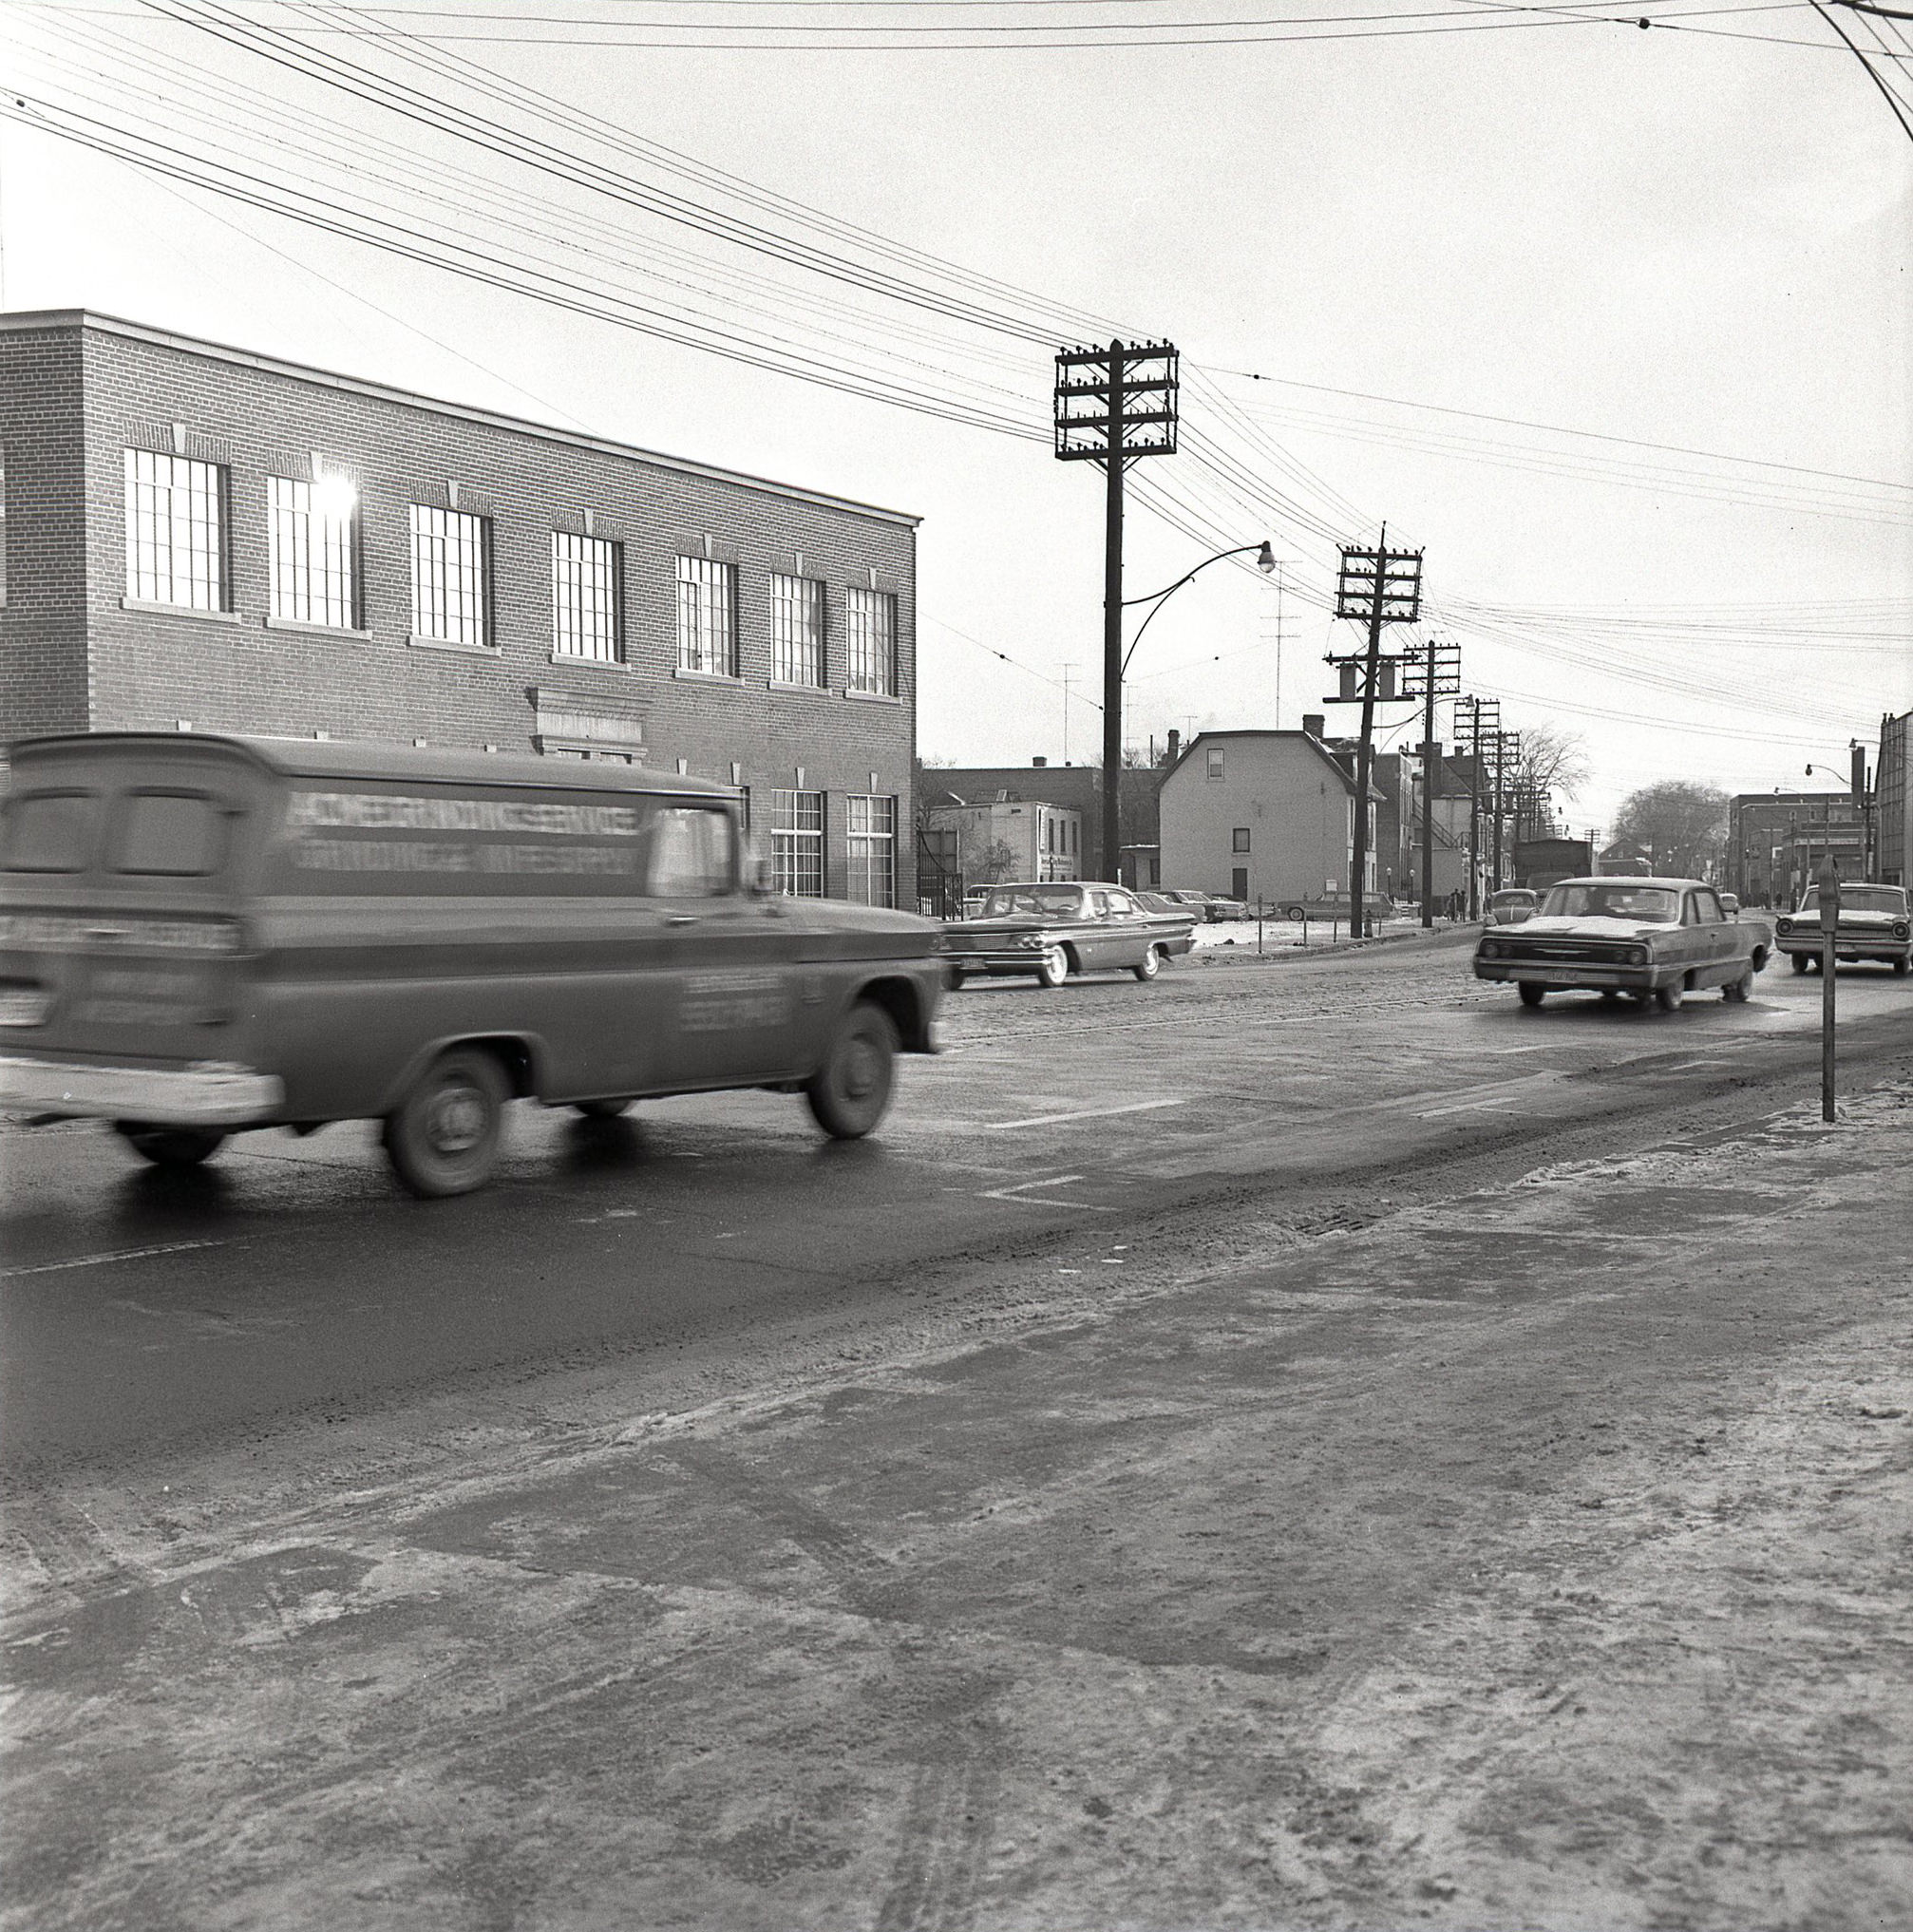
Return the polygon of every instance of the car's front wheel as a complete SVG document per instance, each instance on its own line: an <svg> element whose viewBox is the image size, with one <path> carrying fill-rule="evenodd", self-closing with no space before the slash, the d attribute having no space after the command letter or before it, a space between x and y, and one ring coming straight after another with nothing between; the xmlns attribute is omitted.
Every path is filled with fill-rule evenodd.
<svg viewBox="0 0 1913 1932"><path fill-rule="evenodd" d="M383 1140L388 1156L405 1187L421 1198L441 1198L469 1192L483 1185L495 1169L502 1141L504 1105L509 1096L504 1071L493 1054L477 1048L456 1048L440 1054L384 1122Z"/></svg>
<svg viewBox="0 0 1913 1932"><path fill-rule="evenodd" d="M1655 998L1661 1011L1671 1013L1678 1010L1683 1002L1685 989L1678 980L1656 989Z"/></svg>
<svg viewBox="0 0 1913 1932"><path fill-rule="evenodd" d="M805 1086L805 1099L817 1123L835 1139L862 1138L876 1127L887 1110L894 1085L894 1065L899 1042L897 1029L887 1013L870 1002L860 1002L847 1013L831 1041L824 1063Z"/></svg>
<svg viewBox="0 0 1913 1932"><path fill-rule="evenodd" d="M1531 1008L1537 1008L1542 1005L1545 995L1545 989L1543 985L1533 982L1520 982L1518 986L1519 996L1523 1005Z"/></svg>
<svg viewBox="0 0 1913 1932"><path fill-rule="evenodd" d="M1070 964L1068 953L1061 944L1047 947L1038 957L1036 975L1040 985L1047 989L1061 987L1069 975Z"/></svg>
<svg viewBox="0 0 1913 1932"><path fill-rule="evenodd" d="M211 1157L228 1137L224 1130L185 1127L158 1127L129 1122L116 1123L116 1131L144 1160L161 1168L180 1169L199 1165Z"/></svg>
<svg viewBox="0 0 1913 1932"><path fill-rule="evenodd" d="M1162 950L1153 945L1148 948L1144 957L1132 969L1139 981L1146 982L1154 979L1160 973L1164 960Z"/></svg>

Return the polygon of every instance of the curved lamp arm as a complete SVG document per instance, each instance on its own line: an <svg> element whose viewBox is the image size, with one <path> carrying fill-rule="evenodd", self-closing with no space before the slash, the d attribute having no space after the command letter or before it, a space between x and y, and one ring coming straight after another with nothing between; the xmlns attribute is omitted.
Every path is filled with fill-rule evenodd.
<svg viewBox="0 0 1913 1932"><path fill-rule="evenodd" d="M1270 542L1265 540L1259 544L1246 544L1220 552L1206 559L1163 590L1133 598L1124 599L1122 608L1147 601L1155 606L1143 620L1123 659L1124 674L1149 623L1168 597L1212 563L1253 551L1257 552L1257 568L1266 574L1273 573L1278 566Z"/></svg>

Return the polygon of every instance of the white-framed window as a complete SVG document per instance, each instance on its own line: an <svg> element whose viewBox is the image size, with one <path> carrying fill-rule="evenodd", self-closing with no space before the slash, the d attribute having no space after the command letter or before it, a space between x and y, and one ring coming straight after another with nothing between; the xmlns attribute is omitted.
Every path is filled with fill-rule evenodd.
<svg viewBox="0 0 1913 1932"><path fill-rule="evenodd" d="M490 648L490 545L487 521L476 514L410 504L412 599L412 634L420 637L474 648Z"/></svg>
<svg viewBox="0 0 1913 1932"><path fill-rule="evenodd" d="M737 676L735 608L736 568L727 561L681 555L677 559L679 669L691 672L728 676Z"/></svg>
<svg viewBox="0 0 1913 1932"><path fill-rule="evenodd" d="M208 612L230 609L227 560L227 474L221 465L142 449L124 451L126 530L126 597Z"/></svg>
<svg viewBox="0 0 1913 1932"><path fill-rule="evenodd" d="M896 901L895 829L897 802L894 796L847 795L846 801L847 897L854 902L892 908Z"/></svg>
<svg viewBox="0 0 1913 1932"><path fill-rule="evenodd" d="M347 479L331 475L315 481L275 475L268 478L271 614L280 619L347 629L358 628L358 503L355 490Z"/></svg>
<svg viewBox="0 0 1913 1932"><path fill-rule="evenodd" d="M771 852L778 891L789 896L822 898L824 890L824 793L812 791L776 789L771 792Z"/></svg>
<svg viewBox="0 0 1913 1932"><path fill-rule="evenodd" d="M845 593L846 688L854 691L892 697L897 694L896 629L896 599L893 594L851 587Z"/></svg>
<svg viewBox="0 0 1913 1932"><path fill-rule="evenodd" d="M1212 745L1206 748L1206 775L1208 780L1222 780L1224 776L1224 748L1219 745Z"/></svg>
<svg viewBox="0 0 1913 1932"><path fill-rule="evenodd" d="M779 682L822 687L825 682L825 587L822 580L773 573L771 582L772 678Z"/></svg>
<svg viewBox="0 0 1913 1932"><path fill-rule="evenodd" d="M603 663L617 662L622 655L622 546L616 542L556 530L552 535L553 654Z"/></svg>

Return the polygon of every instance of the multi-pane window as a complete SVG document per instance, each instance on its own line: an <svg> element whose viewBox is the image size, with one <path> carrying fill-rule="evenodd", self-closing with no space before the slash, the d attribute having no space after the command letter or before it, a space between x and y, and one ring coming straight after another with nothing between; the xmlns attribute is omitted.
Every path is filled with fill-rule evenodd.
<svg viewBox="0 0 1913 1932"><path fill-rule="evenodd" d="M269 478L271 610L275 618L342 628L357 627L357 500L350 482L331 476L316 482L275 475Z"/></svg>
<svg viewBox="0 0 1913 1932"><path fill-rule="evenodd" d="M555 654L609 663L618 660L622 644L621 546L612 541L555 530L552 537L553 648Z"/></svg>
<svg viewBox="0 0 1913 1932"><path fill-rule="evenodd" d="M898 684L896 657L896 597L891 594L851 587L845 592L846 685L849 690L869 694L896 696Z"/></svg>
<svg viewBox="0 0 1913 1932"><path fill-rule="evenodd" d="M690 672L727 676L737 676L735 613L735 568L728 562L704 558L680 556L677 562L679 669Z"/></svg>
<svg viewBox="0 0 1913 1932"><path fill-rule="evenodd" d="M1234 827L1232 831L1232 851L1236 854L1248 854L1251 849L1251 827Z"/></svg>
<svg viewBox="0 0 1913 1932"><path fill-rule="evenodd" d="M1224 748L1219 745L1212 745L1206 748L1206 771L1208 780L1222 780L1224 776Z"/></svg>
<svg viewBox="0 0 1913 1932"><path fill-rule="evenodd" d="M846 799L846 844L849 900L881 908L894 906L896 887L895 843L896 799L888 796L849 795Z"/></svg>
<svg viewBox="0 0 1913 1932"><path fill-rule="evenodd" d="M226 556L226 476L220 465L142 449L124 451L126 507L126 594L128 597L216 612L228 608Z"/></svg>
<svg viewBox="0 0 1913 1932"><path fill-rule="evenodd" d="M412 632L415 636L473 648L487 648L490 643L489 583L489 534L486 520L473 514L415 504L410 505L412 566Z"/></svg>
<svg viewBox="0 0 1913 1932"><path fill-rule="evenodd" d="M774 573L771 579L772 676L778 682L822 687L825 681L824 654L825 588L823 581Z"/></svg>
<svg viewBox="0 0 1913 1932"><path fill-rule="evenodd" d="M771 793L771 851L778 891L789 896L824 898L824 796L823 792L777 789Z"/></svg>

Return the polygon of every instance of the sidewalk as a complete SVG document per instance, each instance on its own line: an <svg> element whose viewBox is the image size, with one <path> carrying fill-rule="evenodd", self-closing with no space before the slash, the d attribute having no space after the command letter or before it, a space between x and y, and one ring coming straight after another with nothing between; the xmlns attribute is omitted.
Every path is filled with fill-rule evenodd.
<svg viewBox="0 0 1913 1932"><path fill-rule="evenodd" d="M1877 1929L1913 1918L1913 1620L1904 1562L1913 1518L1913 1090L1863 1096L1831 1130L1801 1108L1728 1138L1563 1169L1202 1273L1184 1256L1106 1243L1054 1263L1054 1318L992 1324L982 1283L959 1341L870 1349L755 1399L644 1414L641 1389L588 1440L540 1441L530 1409L487 1418L491 1445L455 1493L391 1488L317 1500L293 1519L225 1524L222 1550L122 1522L126 1568L82 1604L51 1584L10 1619L5 1926L697 1927L1638 1927Z"/></svg>

